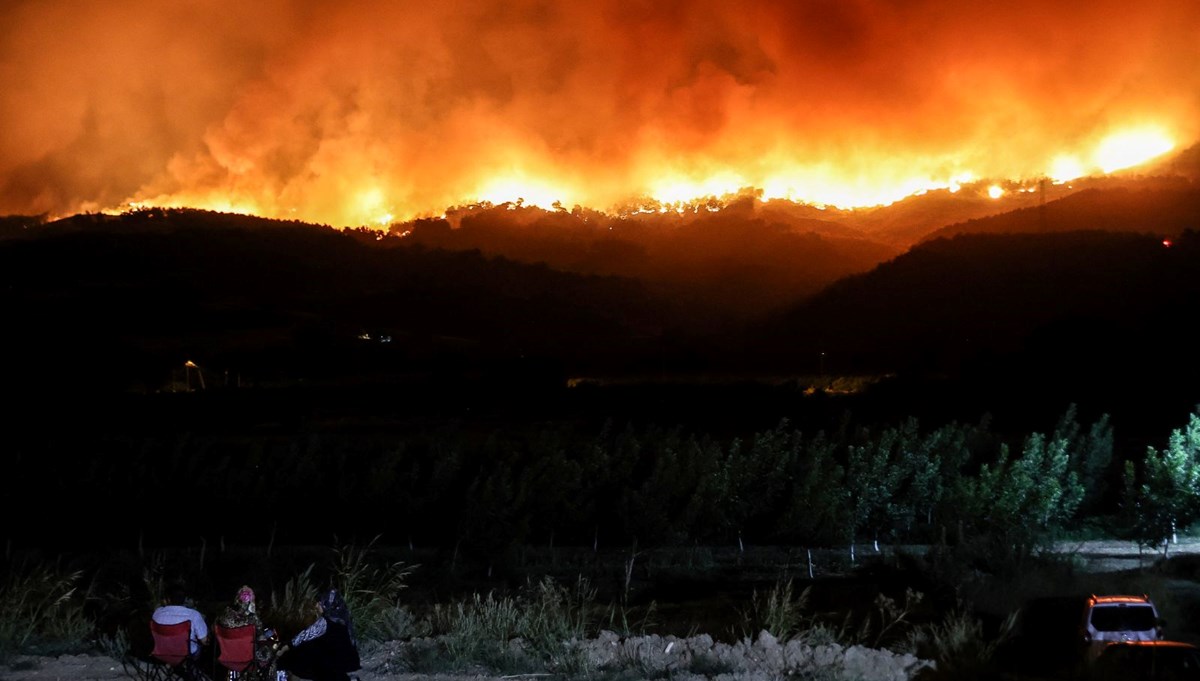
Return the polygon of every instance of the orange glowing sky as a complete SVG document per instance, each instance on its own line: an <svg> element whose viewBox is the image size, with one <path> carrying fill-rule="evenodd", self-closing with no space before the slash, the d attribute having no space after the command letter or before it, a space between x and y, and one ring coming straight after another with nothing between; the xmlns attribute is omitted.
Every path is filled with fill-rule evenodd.
<svg viewBox="0 0 1200 681"><path fill-rule="evenodd" d="M1194 0L975 3L926 0L844 0L759 2L640 0L451 0L443 3L371 0L4 0L0 21L0 214L65 214L151 204L240 211L344 226L402 221L485 199L608 209L647 197L666 202L754 187L771 196L841 206L884 204L919 190L984 179L1064 178L1116 169L1148 156L1194 144L1200 132L1200 4Z"/></svg>

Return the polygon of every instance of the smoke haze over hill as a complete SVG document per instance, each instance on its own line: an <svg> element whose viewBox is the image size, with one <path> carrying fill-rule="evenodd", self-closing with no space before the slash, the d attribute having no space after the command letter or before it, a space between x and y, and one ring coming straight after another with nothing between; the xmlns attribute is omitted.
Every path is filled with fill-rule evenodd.
<svg viewBox="0 0 1200 681"><path fill-rule="evenodd" d="M0 213L65 215L139 202L235 211L341 225L383 225L479 200L608 207L632 200L672 201L754 187L773 195L838 205L889 202L915 191L953 185L965 178L1032 178L1046 175L1063 154L1088 173L1104 162L1100 146L1157 135L1181 148L1197 139L1200 7L1189 0L1050 4L1019 0L1001 6L939 2L763 2L571 3L474 1L443 4L269 0L257 3L21 0L4 3L0 25Z"/></svg>

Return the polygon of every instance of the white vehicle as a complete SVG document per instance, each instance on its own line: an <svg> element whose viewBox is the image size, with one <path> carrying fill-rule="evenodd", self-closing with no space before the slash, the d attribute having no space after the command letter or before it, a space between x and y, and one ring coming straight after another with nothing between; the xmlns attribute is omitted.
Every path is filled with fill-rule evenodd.
<svg viewBox="0 0 1200 681"><path fill-rule="evenodd" d="M1163 623L1154 604L1147 595L1111 595L1105 596L1091 595L1087 601L1083 618L1083 639L1088 648L1088 659L1094 659L1109 643L1127 641L1154 641L1163 639Z"/></svg>

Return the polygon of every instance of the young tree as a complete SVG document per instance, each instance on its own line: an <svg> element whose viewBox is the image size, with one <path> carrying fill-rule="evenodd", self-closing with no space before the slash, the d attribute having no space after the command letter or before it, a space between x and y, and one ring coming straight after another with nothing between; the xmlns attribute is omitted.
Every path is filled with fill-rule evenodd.
<svg viewBox="0 0 1200 681"><path fill-rule="evenodd" d="M1083 488L1083 497L1080 501L1080 513L1085 515L1098 509L1107 494L1107 476L1113 453L1113 431L1107 414L1101 416L1085 433L1077 421L1076 404L1071 404L1060 420L1050 440L1065 442L1068 449L1069 464Z"/></svg>
<svg viewBox="0 0 1200 681"><path fill-rule="evenodd" d="M1029 486L1030 493L1024 503L1023 515L1026 522L1031 522L1050 534L1061 529L1064 524L1073 518L1084 495L1084 491L1076 473L1070 467L1069 441L1061 438L1047 438L1039 433L1034 433L1026 439L1022 456L1015 464L1018 474Z"/></svg>
<svg viewBox="0 0 1200 681"><path fill-rule="evenodd" d="M776 533L783 541L805 545L830 546L851 540L848 530L849 500L845 488L845 475L843 467L835 460L836 445L820 433L803 447L801 454L792 460L786 478L790 486L784 493L785 503L778 520Z"/></svg>
<svg viewBox="0 0 1200 681"><path fill-rule="evenodd" d="M1200 509L1200 489L1196 489L1200 481L1200 413L1192 413L1186 428L1174 430L1169 437L1167 447L1160 451L1152 447L1147 448L1142 470L1141 486L1137 488L1136 505L1138 512L1133 529L1139 542L1146 546L1162 546L1166 555L1168 542L1178 541L1176 534L1179 527L1188 525L1195 520Z"/></svg>
<svg viewBox="0 0 1200 681"><path fill-rule="evenodd" d="M773 521L778 515L787 487L787 472L791 466L790 462L799 455L801 438L799 433L789 426L785 418L775 428L755 434L749 446L745 448L739 439L731 443L720 477L723 484L723 505L728 530L736 534L740 550L744 548L744 535L757 528L758 523L769 520Z"/></svg>
<svg viewBox="0 0 1200 681"><path fill-rule="evenodd" d="M1082 487L1069 467L1065 440L1053 440L1048 442L1043 434L1035 433L1026 438L1020 458L1011 459L1007 446L1002 446L994 463L983 465L976 480L968 517L974 518L981 530L1003 540L1003 544L1016 548L1018 556L1031 553L1053 537L1074 514L1083 495Z"/></svg>
<svg viewBox="0 0 1200 681"><path fill-rule="evenodd" d="M893 528L893 522L898 513L896 496L904 470L898 462L894 461L891 449L896 439L896 432L890 431L882 434L874 444L850 447L847 455L846 482L850 513L851 553L853 557L853 545L860 532L868 531L878 551L878 534Z"/></svg>

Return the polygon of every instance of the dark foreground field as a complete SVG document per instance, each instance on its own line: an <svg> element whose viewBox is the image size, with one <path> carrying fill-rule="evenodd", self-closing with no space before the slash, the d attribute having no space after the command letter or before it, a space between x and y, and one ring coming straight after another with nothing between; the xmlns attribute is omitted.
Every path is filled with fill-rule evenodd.
<svg viewBox="0 0 1200 681"><path fill-rule="evenodd" d="M596 586L591 619L595 639L583 646L595 668L590 678L654 678L709 679L734 672L747 679L772 679L800 673L794 665L825 663L822 673L807 667L804 678L855 678L864 681L958 678L1082 680L1075 653L1071 603L1090 593L1147 593L1160 605L1169 639L1199 642L1196 613L1200 612L1200 540L1189 538L1170 548L1173 557L1164 561L1127 542L1095 541L1059 544L1056 554L1006 575L986 575L979 570L953 584L937 582L952 568L949 556L938 566L937 549L858 546L855 564L839 551L752 547L697 548L682 550L604 551L594 553L588 548L529 551L507 575L457 573L436 554L373 546L377 558L431 561L414 567L404 604L415 612L427 613L437 603L463 602L472 593L518 593L524 585L550 578L566 583L585 578ZM195 580L200 610L215 614L233 585L248 582L257 586L266 606L286 588L288 566L324 562L328 549L278 549L269 560L261 550L211 547L203 554L194 549L148 553L152 565L187 571ZM362 681L513 678L505 669L482 666L433 673L413 665L422 642L416 639L364 644ZM71 655L9 658L0 678L10 681L53 679L96 681L138 678L111 656ZM938 652L927 636L950 623L976 622L976 642L995 651L986 664L937 664ZM767 600L790 582L801 629L779 639L759 634L768 625ZM115 555L91 587L99 588L119 570L121 556ZM145 612L126 612L127 622L108 621L136 632ZM800 649L818 651L808 662L797 662ZM1015 628L1003 627L1010 614L1017 616ZM790 639L803 647L781 647ZM1038 621L1021 619L1032 612Z"/></svg>

